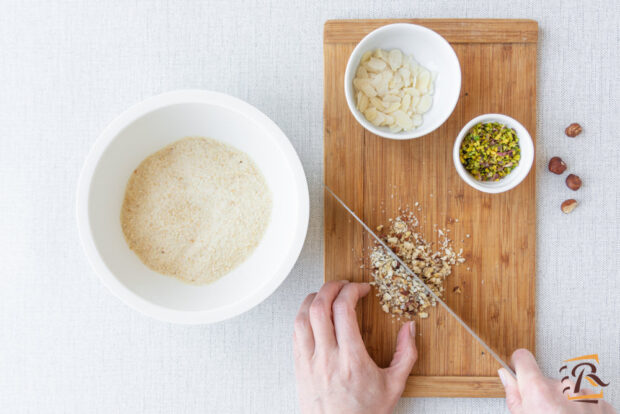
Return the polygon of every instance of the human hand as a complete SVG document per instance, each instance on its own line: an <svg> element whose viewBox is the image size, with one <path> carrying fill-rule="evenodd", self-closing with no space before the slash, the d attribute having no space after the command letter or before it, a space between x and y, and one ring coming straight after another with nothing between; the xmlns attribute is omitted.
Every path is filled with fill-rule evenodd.
<svg viewBox="0 0 620 414"><path fill-rule="evenodd" d="M406 323L399 331L395 354L389 367L384 369L378 367L369 356L363 343L358 324L355 309L358 300L367 295L370 290L369 284L341 282L327 282L317 293L309 295L303 302L296 318L293 337L297 386L302 413L391 413L404 389L406 380L417 359L417 350L415 344L415 326L413 322Z"/></svg>
<svg viewBox="0 0 620 414"><path fill-rule="evenodd" d="M517 378L512 377L503 367L498 372L505 389L507 406L512 414L553 414L557 413L568 414L611 414L616 412L607 402L600 400L598 404L582 403L568 400L562 392L565 385L558 380L544 377L531 353L524 349L519 349L512 354L512 360L516 373ZM577 395L587 395L593 393L591 390L583 389Z"/></svg>

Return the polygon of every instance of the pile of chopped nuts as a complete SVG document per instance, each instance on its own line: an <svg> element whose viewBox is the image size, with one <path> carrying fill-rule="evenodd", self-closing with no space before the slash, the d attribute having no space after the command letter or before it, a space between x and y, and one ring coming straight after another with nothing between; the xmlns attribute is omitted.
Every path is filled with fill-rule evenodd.
<svg viewBox="0 0 620 414"><path fill-rule="evenodd" d="M443 284L444 280L452 271L452 266L466 262L462 255L462 249L457 253L453 251L447 231L437 230L439 235L438 250L433 251L432 243L426 241L419 232L418 219L410 212L405 212L394 219L390 219L390 224L384 233L384 226L378 226L377 231L382 239L400 258L438 297L442 297L444 290ZM381 245L377 244L371 252L370 258L373 280L370 284L376 287L378 296L383 310L395 317L404 317L408 319L417 314L420 318L427 318L428 314L425 310L431 306L435 306L436 302L433 297L429 295L424 287L408 273Z"/></svg>

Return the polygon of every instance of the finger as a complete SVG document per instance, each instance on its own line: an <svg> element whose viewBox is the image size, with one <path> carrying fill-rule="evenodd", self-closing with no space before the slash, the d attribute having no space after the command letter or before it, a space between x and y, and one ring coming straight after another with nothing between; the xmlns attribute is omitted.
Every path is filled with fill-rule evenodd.
<svg viewBox="0 0 620 414"><path fill-rule="evenodd" d="M339 348L358 352L365 349L358 324L355 308L359 299L367 295L370 290L370 285L365 283L361 284L357 283L349 283L343 287L334 302L332 308L336 337Z"/></svg>
<svg viewBox="0 0 620 414"><path fill-rule="evenodd" d="M526 349L517 349L512 355L512 362L515 369L517 383L518 383L520 394L526 393L528 389L539 387L544 387L547 382L547 379L541 372L534 357L530 351Z"/></svg>
<svg viewBox="0 0 620 414"><path fill-rule="evenodd" d="M598 406L602 414L617 414L617 411L608 403L606 401L600 400Z"/></svg>
<svg viewBox="0 0 620 414"><path fill-rule="evenodd" d="M518 383L523 384L532 380L539 380L544 378L539 368L533 355L526 349L517 349L512 355L512 361L516 374Z"/></svg>
<svg viewBox="0 0 620 414"><path fill-rule="evenodd" d="M552 389L556 390L560 393L564 394L570 392L574 389L574 383L569 379L564 379L563 381L559 381L553 380L552 383Z"/></svg>
<svg viewBox="0 0 620 414"><path fill-rule="evenodd" d="M309 309L309 318L313 333L315 344L315 353L320 349L325 349L338 346L337 345L332 318L332 304L342 288L348 281L339 281L337 282L328 282L323 285L312 302Z"/></svg>
<svg viewBox="0 0 620 414"><path fill-rule="evenodd" d="M415 342L416 330L415 323L412 321L403 325L398 333L396 349L390 365L388 369L392 378L404 387L406 381L414 365L417 360L418 354Z"/></svg>
<svg viewBox="0 0 620 414"><path fill-rule="evenodd" d="M314 353L314 339L312 330L309 319L309 308L317 293L314 293L307 296L302 303L294 322L294 347L296 356L309 357Z"/></svg>
<svg viewBox="0 0 620 414"><path fill-rule="evenodd" d="M592 389L587 388L583 388L576 394L582 396L596 394Z"/></svg>
<svg viewBox="0 0 620 414"><path fill-rule="evenodd" d="M575 388L575 383L569 379L565 379L561 381L554 379L548 378L549 387L552 393L556 400L558 399L562 401L569 401L566 399L570 396L574 395L573 392Z"/></svg>
<svg viewBox="0 0 620 414"><path fill-rule="evenodd" d="M505 368L499 368L498 373L499 377L505 389L506 397L506 402L507 406L511 413L517 414L522 412L521 405L521 397L517 381Z"/></svg>

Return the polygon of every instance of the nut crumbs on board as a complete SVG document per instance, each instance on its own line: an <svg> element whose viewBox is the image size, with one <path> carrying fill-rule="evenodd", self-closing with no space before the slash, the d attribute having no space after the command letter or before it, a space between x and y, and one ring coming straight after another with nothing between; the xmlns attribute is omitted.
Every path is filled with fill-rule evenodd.
<svg viewBox="0 0 620 414"><path fill-rule="evenodd" d="M442 297L444 290L443 282L446 277L451 274L453 266L463 263L465 259L461 256L462 248L457 254L451 247L451 242L446 235L448 231L437 229L439 235L438 250L433 251L432 243L426 241L421 234L418 220L412 212L403 212L399 217L387 220L390 224L382 238L386 243L407 265L419 278L423 280L438 297ZM383 311L392 315L409 319L417 314L420 318L428 318L428 313L424 311L431 306L436 306L434 298L428 294L425 288L416 280L381 246L377 244L370 253L370 258L373 280L370 284L376 287L381 306Z"/></svg>

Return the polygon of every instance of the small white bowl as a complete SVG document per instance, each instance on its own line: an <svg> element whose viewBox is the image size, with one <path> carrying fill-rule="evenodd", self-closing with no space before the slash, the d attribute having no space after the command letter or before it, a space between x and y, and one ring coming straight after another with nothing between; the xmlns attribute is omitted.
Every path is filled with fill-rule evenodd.
<svg viewBox="0 0 620 414"><path fill-rule="evenodd" d="M470 186L480 191L488 193L501 193L509 190L515 187L525 179L529 172L532 166L534 158L534 148L532 138L526 129L516 120L508 116L500 114L484 114L473 119L465 125L456 138L453 149L453 161L456 169L461 178ZM521 151L521 158L518 166L505 177L497 181L486 182L477 180L468 172L460 162L459 151L464 138L473 126L482 122L482 123L497 122L503 124L515 130Z"/></svg>
<svg viewBox="0 0 620 414"><path fill-rule="evenodd" d="M425 27L413 24L399 23L381 27L373 31L363 38L355 48L348 61L344 78L344 87L347 103L351 112L359 123L366 129L374 134L387 138L402 140L416 138L429 134L443 124L452 113L458 101L461 87L461 71L459 62L455 52L448 42L441 36L435 32ZM428 112L422 115L423 119L422 125L412 131L391 132L388 127L376 127L357 109L353 83L362 55L366 52L379 48L386 50L399 49L406 55L411 55L421 65L430 71L437 73L432 105Z"/></svg>
<svg viewBox="0 0 620 414"><path fill-rule="evenodd" d="M188 324L213 323L241 314L265 300L286 278L297 259L305 239L309 215L309 199L307 183L300 161L287 137L269 118L252 106L236 98L220 93L196 90L172 92L150 98L130 108L111 123L96 141L83 167L77 190L77 218L80 237L86 254L93 268L110 291L131 307L151 317L165 321ZM146 267L129 248L124 238L120 221L120 213L127 182L132 172L146 157L165 146L186 136L200 136L213 138L246 152L255 162L264 175L273 197L271 220L259 245L247 260L214 283L206 285L191 285L153 271Z"/></svg>

